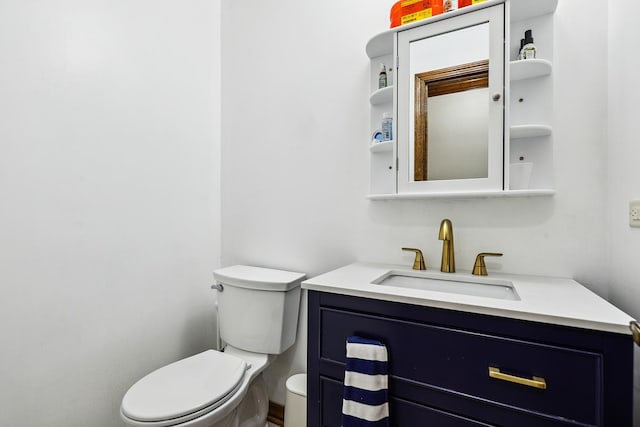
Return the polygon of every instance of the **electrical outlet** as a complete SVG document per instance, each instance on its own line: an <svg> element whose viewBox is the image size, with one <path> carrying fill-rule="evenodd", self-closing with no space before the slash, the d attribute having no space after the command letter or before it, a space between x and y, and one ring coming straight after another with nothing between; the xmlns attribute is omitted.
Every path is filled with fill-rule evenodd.
<svg viewBox="0 0 640 427"><path fill-rule="evenodd" d="M632 227L640 227L640 200L634 200L636 201L631 201L629 204L629 225Z"/></svg>

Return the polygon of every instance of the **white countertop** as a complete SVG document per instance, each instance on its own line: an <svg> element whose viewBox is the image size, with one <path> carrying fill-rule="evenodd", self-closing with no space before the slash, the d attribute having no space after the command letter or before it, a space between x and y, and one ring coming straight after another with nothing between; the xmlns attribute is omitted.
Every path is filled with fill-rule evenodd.
<svg viewBox="0 0 640 427"><path fill-rule="evenodd" d="M445 278L449 280L478 280L479 276L472 276L470 272L442 273L436 270L417 272L406 266L358 262L309 279L301 283L303 289L390 301L519 319L630 335L629 323L634 319L577 282L570 279L490 273L485 279L504 280L512 282L520 300L508 300L485 297L379 285L371 283L392 271L423 274L433 278Z"/></svg>

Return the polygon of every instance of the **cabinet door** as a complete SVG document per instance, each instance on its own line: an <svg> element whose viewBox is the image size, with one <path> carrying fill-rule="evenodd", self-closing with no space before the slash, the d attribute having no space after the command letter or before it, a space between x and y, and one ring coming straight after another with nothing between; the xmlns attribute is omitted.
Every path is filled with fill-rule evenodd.
<svg viewBox="0 0 640 427"><path fill-rule="evenodd" d="M397 115L398 193L442 193L503 190L504 122L504 76L505 70L504 3L491 7L399 32L397 40L398 71L397 76Z"/></svg>

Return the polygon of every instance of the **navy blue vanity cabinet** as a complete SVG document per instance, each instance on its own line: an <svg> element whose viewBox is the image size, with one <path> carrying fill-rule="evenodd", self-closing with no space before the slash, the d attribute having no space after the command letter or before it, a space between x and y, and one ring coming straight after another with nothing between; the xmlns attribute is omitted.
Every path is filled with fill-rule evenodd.
<svg viewBox="0 0 640 427"><path fill-rule="evenodd" d="M438 427L494 426L515 427L583 426L632 427L633 343L628 335L568 327L313 291L309 291L308 334L308 427L340 427L346 339L351 334L380 340L387 346L389 354L389 372L390 418L392 427ZM498 373L496 378L489 376L490 369ZM546 388L538 388L543 380ZM513 382L523 379L525 384Z"/></svg>

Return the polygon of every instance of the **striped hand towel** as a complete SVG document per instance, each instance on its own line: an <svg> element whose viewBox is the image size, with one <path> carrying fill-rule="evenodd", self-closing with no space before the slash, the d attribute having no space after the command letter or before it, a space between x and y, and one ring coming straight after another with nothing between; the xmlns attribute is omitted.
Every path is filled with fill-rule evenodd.
<svg viewBox="0 0 640 427"><path fill-rule="evenodd" d="M352 336L347 338L346 347L346 364L344 385L342 427L389 427L387 363L388 359L386 347L378 341Z"/></svg>

